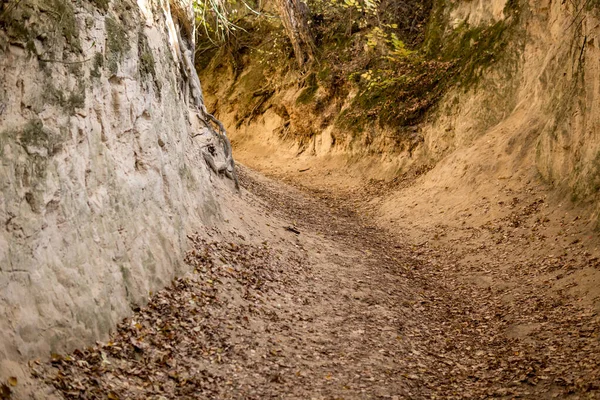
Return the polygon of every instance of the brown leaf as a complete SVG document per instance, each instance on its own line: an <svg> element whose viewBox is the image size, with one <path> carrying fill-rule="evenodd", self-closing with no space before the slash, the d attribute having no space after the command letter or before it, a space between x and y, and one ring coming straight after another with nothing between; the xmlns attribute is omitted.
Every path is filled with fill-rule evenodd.
<svg viewBox="0 0 600 400"><path fill-rule="evenodd" d="M18 382L18 381L17 377L12 376L8 378L8 384L11 386L17 386Z"/></svg>
<svg viewBox="0 0 600 400"><path fill-rule="evenodd" d="M12 392L10 388L5 384L0 384L0 399L4 400L9 399L11 398Z"/></svg>

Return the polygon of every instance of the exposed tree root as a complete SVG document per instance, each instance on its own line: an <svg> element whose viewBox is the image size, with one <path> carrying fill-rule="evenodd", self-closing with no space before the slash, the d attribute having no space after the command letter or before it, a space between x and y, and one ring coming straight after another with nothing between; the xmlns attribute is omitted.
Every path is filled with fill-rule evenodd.
<svg viewBox="0 0 600 400"><path fill-rule="evenodd" d="M235 163L232 153L232 147L224 126L219 120L209 113L205 106L202 88L198 75L193 62L193 53L192 49L188 49L185 42L178 32L178 40L181 48L178 52L180 59L184 75L187 79L189 93L193 101L193 105L197 112L197 116L205 125L213 135L220 142L225 160L224 164L218 166L215 160L215 154L214 146L208 146L214 150L212 152L202 151L204 159L212 171L219 175L223 174L228 178L234 181L236 189L239 190L239 183L235 167Z"/></svg>

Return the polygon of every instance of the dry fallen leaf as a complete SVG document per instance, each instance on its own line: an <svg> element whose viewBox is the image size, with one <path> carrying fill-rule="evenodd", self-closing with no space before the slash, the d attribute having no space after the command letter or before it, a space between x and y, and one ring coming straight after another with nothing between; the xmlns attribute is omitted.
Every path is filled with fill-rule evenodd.
<svg viewBox="0 0 600 400"><path fill-rule="evenodd" d="M174 281L172 287L156 293L147 306L136 310L134 316L122 322L111 338L113 345L94 347L75 354L76 363L60 356L40 374L69 398L152 398L280 398L284 392L288 397L307 398L321 390L341 399L344 390L364 392L364 397L459 400L498 397L543 399L551 388L559 399L571 394L597 395L600 375L599 327L594 313L586 314L553 298L545 298L540 284L531 281L532 267L491 265L484 273L511 283L514 277L525 284L500 290L484 289L472 283L472 266L455 262L451 252L439 252L424 245L407 245L381 238L375 229L365 233L355 220L345 221L312 210L298 219L298 226L310 233L315 226L324 241L334 236L336 249L319 247L336 268L313 264L301 253L283 252L275 246L221 243L209 243L193 236L194 249L185 257L194 274ZM516 327L526 329L528 341L506 337L504 333ZM301 212L307 208L293 197L285 202L290 212ZM361 250L356 257L343 257L346 247ZM557 258L555 270L563 269L567 262ZM475 247L471 250L476 254L490 249ZM351 294L360 289L361 295L354 298ZM510 304L503 299L510 293Z"/></svg>
<svg viewBox="0 0 600 400"><path fill-rule="evenodd" d="M6 400L11 398L12 391L11 390L6 384L0 384L0 399L2 400Z"/></svg>
<svg viewBox="0 0 600 400"><path fill-rule="evenodd" d="M18 381L17 377L12 376L8 378L8 382L10 386L17 386L18 382Z"/></svg>

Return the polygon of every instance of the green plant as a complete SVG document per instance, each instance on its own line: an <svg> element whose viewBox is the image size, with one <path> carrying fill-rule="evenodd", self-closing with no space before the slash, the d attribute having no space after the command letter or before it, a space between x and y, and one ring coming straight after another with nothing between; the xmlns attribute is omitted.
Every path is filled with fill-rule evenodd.
<svg viewBox="0 0 600 400"><path fill-rule="evenodd" d="M200 28L199 31L203 36L214 44L221 44L227 42L230 36L237 31L245 30L235 22L249 14L256 15L261 15L262 13L256 10L256 5L243 0L193 0L193 6L197 24Z"/></svg>

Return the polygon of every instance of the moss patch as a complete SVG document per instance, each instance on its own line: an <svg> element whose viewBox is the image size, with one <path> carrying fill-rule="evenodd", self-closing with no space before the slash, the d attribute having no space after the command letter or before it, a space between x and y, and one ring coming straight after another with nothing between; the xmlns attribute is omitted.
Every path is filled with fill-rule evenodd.
<svg viewBox="0 0 600 400"><path fill-rule="evenodd" d="M63 90L54 86L52 82L49 82L43 95L45 102L57 105L70 115L75 114L75 109L84 107L86 95L85 90L85 86L82 82L71 92Z"/></svg>
<svg viewBox="0 0 600 400"><path fill-rule="evenodd" d="M20 144L24 146L29 146L42 147L47 148L49 144L49 140L48 135L44 130L42 121L38 119L35 119L30 121L23 127L22 131L18 133L18 139Z"/></svg>
<svg viewBox="0 0 600 400"><path fill-rule="evenodd" d="M79 34L79 27L75 16L73 3L68 0L54 0L50 2L52 10L55 14L58 22L58 26L70 47L78 52L82 52Z"/></svg>
<svg viewBox="0 0 600 400"><path fill-rule="evenodd" d="M321 127L334 120L337 127L356 136L376 124L396 132L396 140L410 139L405 133L410 131L407 127L420 123L452 87L461 86L466 90L476 86L490 66L501 60L507 62L500 67L505 75L513 74L513 60L505 56L513 40L521 19L522 0L508 0L504 12L507 19L482 26L469 26L466 22L453 29L449 19L456 2L437 0L394 2L380 2L376 16L360 13L351 7L341 6L337 3L307 0L311 11L311 26L317 48L316 62L309 66L304 87L294 102L320 119ZM281 27L262 28L270 23L248 16L236 22L245 29L236 36L231 45L233 70L246 72L235 82L228 95L232 102L237 102L239 124L247 116L260 112L260 99L254 94L265 90L256 86L279 86L290 68L297 68L290 60L290 45L277 46L279 38L275 34ZM347 102L347 94L358 89L358 94L344 112L334 115ZM207 59L200 67L213 69L212 74L218 69ZM303 128L295 121L290 129L299 135ZM213 59L224 59L218 50ZM283 43L290 43L284 36ZM304 129L310 135L311 129Z"/></svg>
<svg viewBox="0 0 600 400"><path fill-rule="evenodd" d="M124 56L131 48L128 36L124 27L115 19L111 17L107 17L105 20L105 25L107 36L107 46L106 50L107 52L106 57L108 69L112 74L116 74L118 71L119 65L123 60Z"/></svg>
<svg viewBox="0 0 600 400"><path fill-rule="evenodd" d="M140 76L143 80L149 80L151 79L155 87L157 95L160 95L161 84L159 79L157 78L155 60L147 38L143 31L138 32L138 69Z"/></svg>
<svg viewBox="0 0 600 400"><path fill-rule="evenodd" d="M296 104L308 104L314 100L316 94L319 87L317 81L317 77L315 73L308 74L306 81L306 86L296 99Z"/></svg>
<svg viewBox="0 0 600 400"><path fill-rule="evenodd" d="M431 107L435 105L446 89L445 81L452 72L453 64L444 62L428 61L422 58L417 58L393 64L397 70L385 70L379 73L375 72L368 81L363 78L359 81L360 92L354 99L351 106L339 116L336 122L337 126L355 133L361 133L367 124L377 124L382 127L388 126L396 128L399 135L405 131L401 127L417 124Z"/></svg>
<svg viewBox="0 0 600 400"><path fill-rule="evenodd" d="M99 52L94 55L92 68L90 72L90 76L93 78L100 78L102 74L101 70L104 65L104 58L103 54Z"/></svg>
<svg viewBox="0 0 600 400"><path fill-rule="evenodd" d="M572 190L571 196L571 200L575 202L581 199L586 199L590 196L597 195L600 191L600 152L598 152L590 164L589 169L584 176L580 173L575 185Z"/></svg>
<svg viewBox="0 0 600 400"><path fill-rule="evenodd" d="M91 0L92 5L93 4L99 9L106 12L108 10L110 2L110 0Z"/></svg>
<svg viewBox="0 0 600 400"><path fill-rule="evenodd" d="M198 188L198 183L194 177L191 171L187 166L186 164L179 169L179 175L185 183L187 188L190 190L197 190Z"/></svg>
<svg viewBox="0 0 600 400"><path fill-rule="evenodd" d="M424 49L430 57L436 58L455 63L456 67L451 81L465 87L470 87L477 83L483 75L484 71L493 64L503 58L509 45L514 38L521 19L523 7L519 0L508 0L504 9L505 19L488 25L476 26L471 26L465 21L453 29L447 30L450 23L448 16L450 10L443 0L438 0L434 9L434 14L428 27L428 31Z"/></svg>
<svg viewBox="0 0 600 400"><path fill-rule="evenodd" d="M37 118L29 120L23 127L17 129L6 131L0 133L1 137L10 141L15 141L32 157L38 159L47 158L42 156L42 152L36 150L41 150L45 149L47 156L51 156L59 152L62 147L63 141L63 132L59 134L54 133L44 128L43 122Z"/></svg>
<svg viewBox="0 0 600 400"><path fill-rule="evenodd" d="M252 117L257 111L261 101L264 101L264 97L262 91L264 85L266 84L265 71L262 66L254 64L252 68L238 80L238 84L240 93L237 100L238 102L238 112L237 114L238 126L248 119Z"/></svg>
<svg viewBox="0 0 600 400"><path fill-rule="evenodd" d="M82 51L79 34L79 25L75 17L75 12L73 2L66 0L7 0L0 8L0 27L8 36L21 42L33 54L37 53L33 40L40 40L49 47L49 51L55 51L64 46L69 50L79 53Z"/></svg>
<svg viewBox="0 0 600 400"><path fill-rule="evenodd" d="M458 85L466 90L478 84L489 67L499 60L504 59L519 22L521 13L520 3L516 0L509 0L504 11L507 19L484 26L471 27L465 22L452 29L448 29L449 24L448 17L451 5L444 1L438 0L432 9L426 37L421 49L395 61L375 60L371 62L371 68L361 74L359 79L360 70L354 74L361 89L350 108L338 117L337 122L338 126L356 133L363 131L366 125L378 122L380 126L393 127L401 136L404 126L418 124L426 114L451 87Z"/></svg>
<svg viewBox="0 0 600 400"><path fill-rule="evenodd" d="M462 86L469 87L477 83L480 79L485 69L491 65L502 53L508 44L508 36L506 33L510 26L504 21L500 21L490 26L476 27L471 28L467 24L463 24L453 31L450 36L446 40L446 45L442 51L442 57L447 60L455 62L458 70L454 77L456 82Z"/></svg>
<svg viewBox="0 0 600 400"><path fill-rule="evenodd" d="M147 38L144 33L140 31L138 34L138 44L139 66L139 72L141 77L145 79L149 77L153 77L156 75L154 58L151 50L149 46Z"/></svg>

